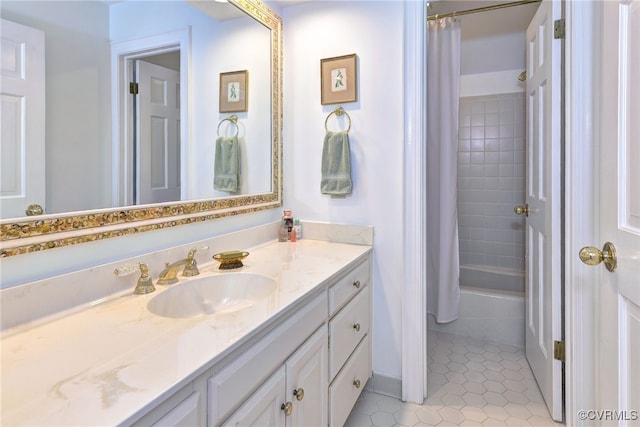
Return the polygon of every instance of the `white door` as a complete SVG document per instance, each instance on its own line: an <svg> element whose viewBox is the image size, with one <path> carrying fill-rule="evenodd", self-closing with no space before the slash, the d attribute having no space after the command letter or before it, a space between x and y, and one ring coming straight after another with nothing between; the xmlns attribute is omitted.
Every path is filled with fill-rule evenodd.
<svg viewBox="0 0 640 427"><path fill-rule="evenodd" d="M283 366L270 377L257 391L250 395L240 408L235 411L231 416L221 427L262 426L285 427L286 423L286 417L284 405L285 399L285 368Z"/></svg>
<svg viewBox="0 0 640 427"><path fill-rule="evenodd" d="M136 166L137 170L137 204L143 204L176 201L180 200L180 78L179 72L152 64L138 59L136 66L136 72L139 84L139 92L137 102L138 133Z"/></svg>
<svg viewBox="0 0 640 427"><path fill-rule="evenodd" d="M561 130L561 40L554 38L554 20L561 18L561 2L553 0L545 0L541 4L527 30L527 169L526 188L528 211L526 223L526 265L525 338L526 356L551 415L556 420L562 420L563 412L562 379L562 362L554 359L554 341L562 339L561 270Z"/></svg>
<svg viewBox="0 0 640 427"><path fill-rule="evenodd" d="M25 211L30 204L37 204L45 208L45 44L44 33L39 30L2 19L1 26L1 58L0 91L1 95L0 176L0 216L4 218L25 216Z"/></svg>
<svg viewBox="0 0 640 427"><path fill-rule="evenodd" d="M324 325L305 342L286 362L286 399L294 404L288 423L289 426L306 426L311 427L326 426L328 422L328 396L327 392L328 386L328 349L327 345L328 339L327 329Z"/></svg>
<svg viewBox="0 0 640 427"><path fill-rule="evenodd" d="M602 128L599 139L600 153L599 188L600 202L599 210L600 242L585 242L601 249L605 242L612 242L617 252L617 266L613 272L608 271L603 263L593 267L599 270L599 295L596 299L600 312L598 318L599 337L596 341L599 362L597 377L598 400L596 409L618 411L613 413L590 414L600 420L618 421L614 425L640 425L640 407L640 119L640 8L640 0L627 1L617 0L604 2L603 26L602 109Z"/></svg>

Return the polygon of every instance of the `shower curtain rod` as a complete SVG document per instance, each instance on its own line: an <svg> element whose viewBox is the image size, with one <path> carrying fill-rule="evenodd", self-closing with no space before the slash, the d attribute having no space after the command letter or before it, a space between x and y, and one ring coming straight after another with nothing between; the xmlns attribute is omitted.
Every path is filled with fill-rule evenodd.
<svg viewBox="0 0 640 427"><path fill-rule="evenodd" d="M543 0L520 0L522 1L517 1L490 6L483 7L441 14L437 14L426 17L428 21L449 17L453 17L463 15L475 13L495 10L532 3L538 3Z"/></svg>

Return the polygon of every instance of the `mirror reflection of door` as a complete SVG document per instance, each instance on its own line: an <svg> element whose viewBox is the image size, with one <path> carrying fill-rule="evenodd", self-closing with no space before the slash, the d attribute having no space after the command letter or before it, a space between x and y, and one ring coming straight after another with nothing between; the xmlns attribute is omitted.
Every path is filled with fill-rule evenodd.
<svg viewBox="0 0 640 427"><path fill-rule="evenodd" d="M180 173L180 79L179 51L135 60L135 79L138 84L138 93L135 97L134 120L134 138L136 146L134 152L134 176L133 183L134 199L136 204L144 204L177 201L181 200Z"/></svg>
<svg viewBox="0 0 640 427"><path fill-rule="evenodd" d="M1 25L1 40L2 62L0 81L1 102L0 173L0 213L2 218L22 217L30 204L45 206L45 132L43 124L45 120L45 34L40 30L3 19Z"/></svg>

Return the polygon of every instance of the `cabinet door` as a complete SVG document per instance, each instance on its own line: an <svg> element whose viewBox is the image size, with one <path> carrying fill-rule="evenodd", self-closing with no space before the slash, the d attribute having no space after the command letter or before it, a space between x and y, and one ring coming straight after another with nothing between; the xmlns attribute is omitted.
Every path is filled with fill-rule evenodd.
<svg viewBox="0 0 640 427"><path fill-rule="evenodd" d="M200 393L195 392L177 406L166 415L152 425L155 427L190 427L202 425L200 406Z"/></svg>
<svg viewBox="0 0 640 427"><path fill-rule="evenodd" d="M328 418L328 335L326 325L322 325L286 362L286 400L293 403L293 409L289 417L288 426L307 426L311 427L326 426Z"/></svg>
<svg viewBox="0 0 640 427"><path fill-rule="evenodd" d="M252 395L232 415L222 426L226 427L235 426L270 426L285 427L285 415L282 406L285 401L285 368L284 366L279 369Z"/></svg>

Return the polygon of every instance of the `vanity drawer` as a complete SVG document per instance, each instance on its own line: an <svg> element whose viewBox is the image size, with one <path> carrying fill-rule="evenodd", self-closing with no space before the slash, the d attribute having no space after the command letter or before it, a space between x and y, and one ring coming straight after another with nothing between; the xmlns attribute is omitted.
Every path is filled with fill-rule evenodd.
<svg viewBox="0 0 640 427"><path fill-rule="evenodd" d="M329 379L333 379L349 356L369 330L370 326L370 286L366 286L329 322Z"/></svg>
<svg viewBox="0 0 640 427"><path fill-rule="evenodd" d="M368 334L360 343L355 351L329 389L329 426L343 426L371 374L371 362L370 339Z"/></svg>
<svg viewBox="0 0 640 427"><path fill-rule="evenodd" d="M367 260L355 268L335 284L329 288L329 315L333 315L335 313L351 298L361 289L365 287L369 283L370 277L370 266L369 257Z"/></svg>

